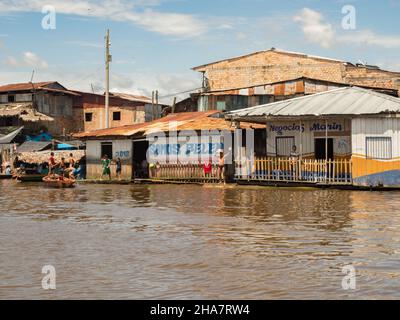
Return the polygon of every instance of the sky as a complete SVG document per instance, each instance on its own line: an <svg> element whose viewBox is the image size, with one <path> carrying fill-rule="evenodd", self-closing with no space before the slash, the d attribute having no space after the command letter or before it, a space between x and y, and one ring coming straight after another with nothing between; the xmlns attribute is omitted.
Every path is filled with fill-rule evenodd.
<svg viewBox="0 0 400 320"><path fill-rule="evenodd" d="M34 70L33 81L58 81L68 88L85 91L104 92L104 36L108 27L111 33L111 52L112 58L110 90L150 96L153 90L158 90L163 102L172 102L173 96L185 91L195 90L201 86L201 74L190 69L196 66L223 59L275 47L280 49L339 59L355 63L360 62L376 65L389 70L400 71L400 0L279 0L108 0L0 0L0 84L30 82Z"/></svg>

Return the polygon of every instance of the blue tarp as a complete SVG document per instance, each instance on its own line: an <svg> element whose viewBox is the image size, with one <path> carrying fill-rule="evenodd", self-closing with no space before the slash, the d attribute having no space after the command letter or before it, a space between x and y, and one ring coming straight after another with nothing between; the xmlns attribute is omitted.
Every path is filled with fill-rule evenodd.
<svg viewBox="0 0 400 320"><path fill-rule="evenodd" d="M69 144L63 143L61 143L57 145L57 149L60 150L77 150L77 148Z"/></svg>
<svg viewBox="0 0 400 320"><path fill-rule="evenodd" d="M53 137L50 134L46 133L41 133L35 136L29 136L29 135L26 137L27 141L52 141Z"/></svg>

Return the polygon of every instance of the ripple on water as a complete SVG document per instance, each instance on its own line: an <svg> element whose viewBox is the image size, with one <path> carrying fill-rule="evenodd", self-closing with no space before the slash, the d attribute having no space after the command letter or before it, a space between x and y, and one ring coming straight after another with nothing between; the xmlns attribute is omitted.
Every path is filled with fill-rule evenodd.
<svg viewBox="0 0 400 320"><path fill-rule="evenodd" d="M397 192L376 193L327 190L306 190L247 188L204 188L197 186L142 186L80 185L74 189L59 190L46 188L40 184L28 184L0 181L0 256L0 298L49 298L48 294L40 289L41 266L52 263L57 269L57 290L50 298L136 298L199 299L360 298L399 298L400 274L398 270L400 247L400 198ZM342 267L353 263L357 272L357 290L349 293L341 290Z"/></svg>

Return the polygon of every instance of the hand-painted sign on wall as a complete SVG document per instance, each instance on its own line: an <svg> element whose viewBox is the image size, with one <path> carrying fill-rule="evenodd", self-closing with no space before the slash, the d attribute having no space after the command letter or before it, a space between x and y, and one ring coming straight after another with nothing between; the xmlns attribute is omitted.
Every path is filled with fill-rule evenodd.
<svg viewBox="0 0 400 320"><path fill-rule="evenodd" d="M319 132L328 130L330 132L337 132L344 131L344 127L343 124L336 122L328 123L326 127L326 123L314 122L313 123L301 124L291 123L293 124L278 124L280 125L273 124L268 127L271 132L275 132L279 135L282 135L283 133L294 132L300 132L304 133L307 129L310 132Z"/></svg>
<svg viewBox="0 0 400 320"><path fill-rule="evenodd" d="M127 159L130 157L130 151L117 151L115 152L116 158Z"/></svg>
<svg viewBox="0 0 400 320"><path fill-rule="evenodd" d="M157 162L164 163L168 161L173 162L196 162L200 160L206 160L211 157L213 161L217 159L218 150L223 149L223 143L215 141L210 142L209 139L197 139L200 141L190 142L179 142L175 139L161 139L158 141L150 144L148 151L148 160L151 164Z"/></svg>

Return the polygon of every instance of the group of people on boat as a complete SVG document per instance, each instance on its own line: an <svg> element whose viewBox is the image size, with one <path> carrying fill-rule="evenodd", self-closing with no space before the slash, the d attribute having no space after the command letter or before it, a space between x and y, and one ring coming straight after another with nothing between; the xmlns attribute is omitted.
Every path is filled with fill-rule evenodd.
<svg viewBox="0 0 400 320"><path fill-rule="evenodd" d="M59 162L56 161L54 152L51 152L50 157L48 162L49 168L48 178L55 180L63 181L68 180L76 180L77 176L78 178L82 172L82 167L79 163L74 157L72 153L69 154L69 158L67 160L62 156Z"/></svg>
<svg viewBox="0 0 400 320"><path fill-rule="evenodd" d="M10 163L7 161L5 161L1 164L0 169L0 173L4 175L12 175L12 171Z"/></svg>

